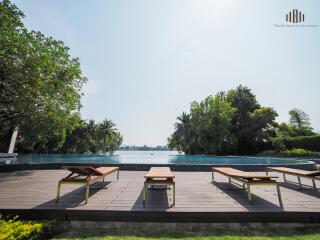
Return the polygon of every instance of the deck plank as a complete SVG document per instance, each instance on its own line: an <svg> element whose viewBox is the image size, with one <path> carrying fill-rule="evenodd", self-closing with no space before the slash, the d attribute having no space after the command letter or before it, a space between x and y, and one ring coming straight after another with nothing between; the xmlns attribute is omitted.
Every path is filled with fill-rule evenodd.
<svg viewBox="0 0 320 240"><path fill-rule="evenodd" d="M116 173L106 177L106 189L91 189L88 205L84 205L84 197L85 189L80 185L62 185L60 202L56 205L55 198L57 184L60 179L69 173L64 170L35 170L6 173L0 173L0 209L48 209L75 210L128 211L151 212L199 212L212 213L224 212L228 213L235 212L241 213L262 212L320 212L320 191L315 191L311 188L301 190L296 183L283 183L282 174L278 174L283 198L284 210L279 207L276 189L272 186L258 186L252 187L253 199L253 204L248 204L247 193L234 185L233 189L228 189L227 178L217 174L214 179L219 182L214 185L211 181L211 172L174 172L176 185L176 205L172 207L170 203L172 196L171 190L159 190L149 191L145 207L142 203L142 193L145 171L120 171L120 179L116 182ZM302 179L302 183L312 186L308 179ZM287 180L295 182L295 177L287 176Z"/></svg>

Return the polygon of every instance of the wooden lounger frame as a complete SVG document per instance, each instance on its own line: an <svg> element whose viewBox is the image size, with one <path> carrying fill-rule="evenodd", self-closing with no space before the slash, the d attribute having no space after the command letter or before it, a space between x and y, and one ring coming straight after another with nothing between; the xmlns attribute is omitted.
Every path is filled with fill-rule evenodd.
<svg viewBox="0 0 320 240"><path fill-rule="evenodd" d="M317 172L310 172L308 175L307 171L296 169L284 167L268 167L267 166L266 171L267 176L269 172L275 172L282 173L283 175L284 182L287 182L286 175L286 174L289 175L297 176L298 182L300 189L303 189L303 185L305 185L301 183L301 177L310 179L312 180L313 188L314 190L318 190L316 186L315 180L319 180L320 182L320 177L314 177L316 176L311 174ZM287 169L291 171L287 171L284 169ZM306 172L305 174L301 174L304 172ZM318 176L320 176L320 171L319 174ZM296 172L293 171L296 170ZM307 186L306 184L305 186Z"/></svg>
<svg viewBox="0 0 320 240"><path fill-rule="evenodd" d="M63 184L82 184L86 186L85 197L85 204L89 203L88 202L90 187L91 184L101 180L101 187L97 187L101 189L105 187L104 181L106 176L112 173L117 171L117 181L119 178L119 167L109 167L108 166L109 170L107 173L103 174L99 174L98 169L100 168L86 167L77 167L71 166L73 167L67 167L63 168L72 172L66 177L60 180L58 183L56 198L56 203L60 202L59 201L61 186ZM78 174L75 176L73 175Z"/></svg>
<svg viewBox="0 0 320 240"><path fill-rule="evenodd" d="M170 168L164 167L152 167L146 175L144 176L146 179L144 183L143 194L143 205L145 205L147 194L147 192L150 186L172 186L173 194L173 207L175 204L175 184L174 179L175 177L171 172ZM161 171L160 172L160 174L156 174L154 175L151 173L155 170ZM160 170L164 169L163 170L163 171Z"/></svg>
<svg viewBox="0 0 320 240"><path fill-rule="evenodd" d="M229 186L230 190L232 188L232 184L234 184L241 187L245 190L247 190L248 198L250 204L252 204L252 199L251 186L256 185L274 185L276 186L279 203L280 206L283 210L283 205L279 183L277 181L270 179L273 178L278 178L274 176L267 176L252 174L250 177L250 173L246 172L242 172L245 173L241 176L232 175L225 172L221 171L217 168L213 167L212 170L212 180L214 183L214 172L216 172L227 177L228 177L229 182ZM242 183L242 185L241 186L238 182ZM232 179L234 180L236 181L232 181Z"/></svg>

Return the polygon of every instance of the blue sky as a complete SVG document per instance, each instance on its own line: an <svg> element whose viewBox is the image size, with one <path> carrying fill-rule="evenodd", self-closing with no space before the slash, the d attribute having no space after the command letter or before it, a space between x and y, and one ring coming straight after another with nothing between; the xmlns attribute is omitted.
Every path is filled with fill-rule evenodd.
<svg viewBox="0 0 320 240"><path fill-rule="evenodd" d="M285 24L285 15L295 7L305 14L305 24L320 24L320 2L316 0L263 0L122 0L54 0L14 0L15 4L26 13L25 23L28 28L40 31L62 41L71 48L71 55L80 58L82 70L89 80L83 91L85 95L82 100L82 116L100 121L106 118L113 120L123 135L125 144L164 145L173 128L176 117L189 108L191 102L200 100L211 94L243 84L251 88L262 105L274 107L279 115L278 121L287 121L289 109L300 108L310 115L314 129L320 132L320 110L319 103L320 77L320 26L313 28L275 28L274 24Z"/></svg>

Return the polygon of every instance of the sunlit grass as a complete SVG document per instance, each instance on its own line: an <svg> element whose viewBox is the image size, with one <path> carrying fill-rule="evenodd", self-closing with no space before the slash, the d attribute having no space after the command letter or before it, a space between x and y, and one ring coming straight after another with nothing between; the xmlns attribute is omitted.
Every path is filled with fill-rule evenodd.
<svg viewBox="0 0 320 240"><path fill-rule="evenodd" d="M73 239L90 240L159 240L175 239L180 240L189 240L193 239L202 240L290 240L320 240L320 226L298 227L282 227L280 224L279 227L274 227L270 228L266 227L251 228L247 227L234 229L221 228L208 232L197 232L175 231L159 231L127 232L126 230L122 231L109 231L105 232L97 230L85 230L80 231L74 230L58 235L53 239L60 240L69 240Z"/></svg>

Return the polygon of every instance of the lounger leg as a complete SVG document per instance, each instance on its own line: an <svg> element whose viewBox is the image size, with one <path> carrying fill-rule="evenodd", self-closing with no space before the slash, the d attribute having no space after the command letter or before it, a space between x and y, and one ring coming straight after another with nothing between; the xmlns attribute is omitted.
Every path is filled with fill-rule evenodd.
<svg viewBox="0 0 320 240"><path fill-rule="evenodd" d="M104 188L105 184L105 177L103 177L102 180L102 190Z"/></svg>
<svg viewBox="0 0 320 240"><path fill-rule="evenodd" d="M284 172L283 175L284 182L286 182L286 177Z"/></svg>
<svg viewBox="0 0 320 240"><path fill-rule="evenodd" d="M279 202L281 208L283 209L283 204L281 194L280 188L279 184L276 184L277 191Z"/></svg>
<svg viewBox="0 0 320 240"><path fill-rule="evenodd" d="M299 175L297 178L298 178L298 182L299 182L300 189L302 189L301 179Z"/></svg>
<svg viewBox="0 0 320 240"><path fill-rule="evenodd" d="M88 202L89 192L90 188L90 184L88 183L86 183L86 187L85 200L85 204L89 203Z"/></svg>
<svg viewBox="0 0 320 240"><path fill-rule="evenodd" d="M56 203L58 203L60 195L61 183L60 181L59 181L57 189L56 199Z"/></svg>
<svg viewBox="0 0 320 240"><path fill-rule="evenodd" d="M252 197L250 189L250 185L248 182L247 186L248 196L249 203L252 204Z"/></svg>
<svg viewBox="0 0 320 240"><path fill-rule="evenodd" d="M266 174L268 177L268 169L266 169Z"/></svg>
<svg viewBox="0 0 320 240"><path fill-rule="evenodd" d="M119 180L119 171L118 169L117 176L117 180Z"/></svg>
<svg viewBox="0 0 320 240"><path fill-rule="evenodd" d="M313 187L316 191L317 189L316 184L314 179L312 179Z"/></svg>
<svg viewBox="0 0 320 240"><path fill-rule="evenodd" d="M173 184L173 207L175 204L175 184Z"/></svg>
<svg viewBox="0 0 320 240"><path fill-rule="evenodd" d="M214 183L214 172L212 170L212 180Z"/></svg>
<svg viewBox="0 0 320 240"><path fill-rule="evenodd" d="M245 188L246 190L245 183L242 184L244 190Z"/></svg>
<svg viewBox="0 0 320 240"><path fill-rule="evenodd" d="M232 188L231 179L229 176L229 188L231 189Z"/></svg>
<svg viewBox="0 0 320 240"><path fill-rule="evenodd" d="M176 184L173 184L173 205L176 205Z"/></svg>
<svg viewBox="0 0 320 240"><path fill-rule="evenodd" d="M146 196L147 186L148 185L144 184L143 193L143 205L145 205L146 200Z"/></svg>

